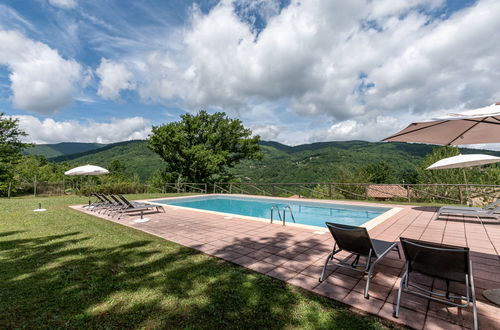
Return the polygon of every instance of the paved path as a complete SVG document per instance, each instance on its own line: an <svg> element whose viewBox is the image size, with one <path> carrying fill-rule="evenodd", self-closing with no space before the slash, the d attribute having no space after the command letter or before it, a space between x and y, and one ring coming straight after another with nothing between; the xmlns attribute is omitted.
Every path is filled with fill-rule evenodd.
<svg viewBox="0 0 500 330"><path fill-rule="evenodd" d="M396 252L391 252L376 268L377 272L372 281L369 300L363 299L364 280L359 273L348 269L331 267L328 278L320 284L318 280L324 260L333 247L333 241L329 233L319 234L314 230L245 219L233 218L176 208L166 207L166 213L147 214L150 221L142 223L133 222L139 215L128 215L119 220L100 215L101 218L128 226L229 261L316 293L347 304L367 313L373 314L416 329L463 329L472 327L472 308L460 309L411 295L403 294L402 306L399 320L393 318L394 302L404 262L399 259ZM468 246L472 252L480 329L500 329L500 307L490 303L482 297L482 291L489 288L500 288L500 223L465 219L456 216L434 221L435 208L401 206L403 210L369 231L371 237L395 242L401 236L429 241ZM422 283L438 289L444 288L444 282L421 278ZM82 207L74 206L77 210L96 215L95 212L84 211Z"/></svg>

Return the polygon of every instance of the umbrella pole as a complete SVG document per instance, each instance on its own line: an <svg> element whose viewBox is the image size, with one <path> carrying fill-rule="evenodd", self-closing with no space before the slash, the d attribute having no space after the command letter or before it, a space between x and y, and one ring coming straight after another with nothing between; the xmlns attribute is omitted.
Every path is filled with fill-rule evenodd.
<svg viewBox="0 0 500 330"><path fill-rule="evenodd" d="M469 206L469 199L468 184L465 168L462 168L464 177L465 188L466 202L467 206Z"/></svg>
<svg viewBox="0 0 500 330"><path fill-rule="evenodd" d="M89 202L88 200L89 206L89 208L91 204L91 200L90 198L91 194L90 190L91 184L91 177L92 176L88 175L88 194Z"/></svg>

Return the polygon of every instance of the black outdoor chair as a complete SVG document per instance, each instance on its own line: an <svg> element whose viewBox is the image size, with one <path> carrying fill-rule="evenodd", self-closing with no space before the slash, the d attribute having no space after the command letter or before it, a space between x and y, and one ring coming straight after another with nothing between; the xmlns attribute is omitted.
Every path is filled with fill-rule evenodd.
<svg viewBox="0 0 500 330"><path fill-rule="evenodd" d="M335 260L336 265L342 267L346 267L363 273L368 275L364 292L364 298L369 299L369 286L375 265L389 252L393 250L397 251L400 258L401 258L400 252L397 243L371 239L366 229L367 228L327 222L325 222L335 241L334 249L328 256L325 262L319 281L323 282L327 266L330 260ZM335 255L342 251L346 251L351 254L343 259L336 258ZM365 263L360 263L360 257L366 258Z"/></svg>
<svg viewBox="0 0 500 330"><path fill-rule="evenodd" d="M395 318L399 317L399 312L402 291L460 308L466 308L472 301L473 309L474 329L478 329L476 303L472 265L469 248L414 240L401 237L400 239L406 260L405 272L403 274L397 296L396 309L394 313ZM411 281L411 275L418 273L422 274L432 278L444 280L446 284L446 292L445 294L429 290L416 283ZM466 294L465 296L450 295L450 282L457 282L465 284ZM461 302L465 299L465 303Z"/></svg>

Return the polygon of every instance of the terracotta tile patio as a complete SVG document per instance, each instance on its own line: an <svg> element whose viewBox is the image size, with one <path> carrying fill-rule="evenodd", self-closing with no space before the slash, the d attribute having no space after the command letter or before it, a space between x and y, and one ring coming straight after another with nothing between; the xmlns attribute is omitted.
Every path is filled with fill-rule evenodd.
<svg viewBox="0 0 500 330"><path fill-rule="evenodd" d="M164 238L168 240L232 262L291 284L344 303L364 312L382 317L415 329L464 329L472 327L472 307L462 310L403 293L402 307L399 319L393 318L395 296L404 262L399 259L396 252L392 252L377 266L370 290L370 300L363 298L364 279L359 273L342 268L329 267L329 277L322 283L317 282L324 261L334 244L329 233L320 234L315 230L256 221L169 207L165 207L166 213L146 214L150 221L141 223L132 222L138 214L130 214L119 220L87 211L80 206L74 206L76 210L84 212ZM482 295L483 289L500 288L500 223L492 221L480 222L472 218L452 217L434 221L436 208L399 206L404 209L369 231L371 237L396 242L400 236L430 241L466 246L471 249L472 254L480 329L500 329L500 306L489 303ZM443 282L422 278L419 282L435 289L444 289ZM463 290L457 285L457 292Z"/></svg>

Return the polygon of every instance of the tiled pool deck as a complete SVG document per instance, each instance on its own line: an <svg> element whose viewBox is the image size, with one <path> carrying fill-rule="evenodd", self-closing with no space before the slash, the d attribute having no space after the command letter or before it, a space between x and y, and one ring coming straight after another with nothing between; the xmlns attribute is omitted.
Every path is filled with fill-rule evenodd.
<svg viewBox="0 0 500 330"><path fill-rule="evenodd" d="M165 207L167 213L156 213L146 214L150 221L142 223L132 222L139 217L136 213L124 216L119 220L88 211L77 205L75 209L158 236L177 243L229 261L316 293L344 303L362 311L417 329L463 329L472 327L472 308L460 309L411 295L403 294L400 319L393 318L394 302L404 262L398 258L397 253L392 252L378 265L370 287L370 300L364 299L363 294L365 279L357 272L342 268L329 267L330 276L321 284L318 280L322 266L333 245L333 241L329 233L319 234L310 229L282 225L205 213L177 208ZM473 264L480 329L500 329L500 306L489 303L482 295L483 289L500 288L500 222L486 220L482 223L474 219L459 217L450 217L434 221L436 208L401 206L401 211L369 231L372 238L396 242L400 236L455 245L468 246L472 252ZM444 283L422 278L422 283L438 289L444 288Z"/></svg>

